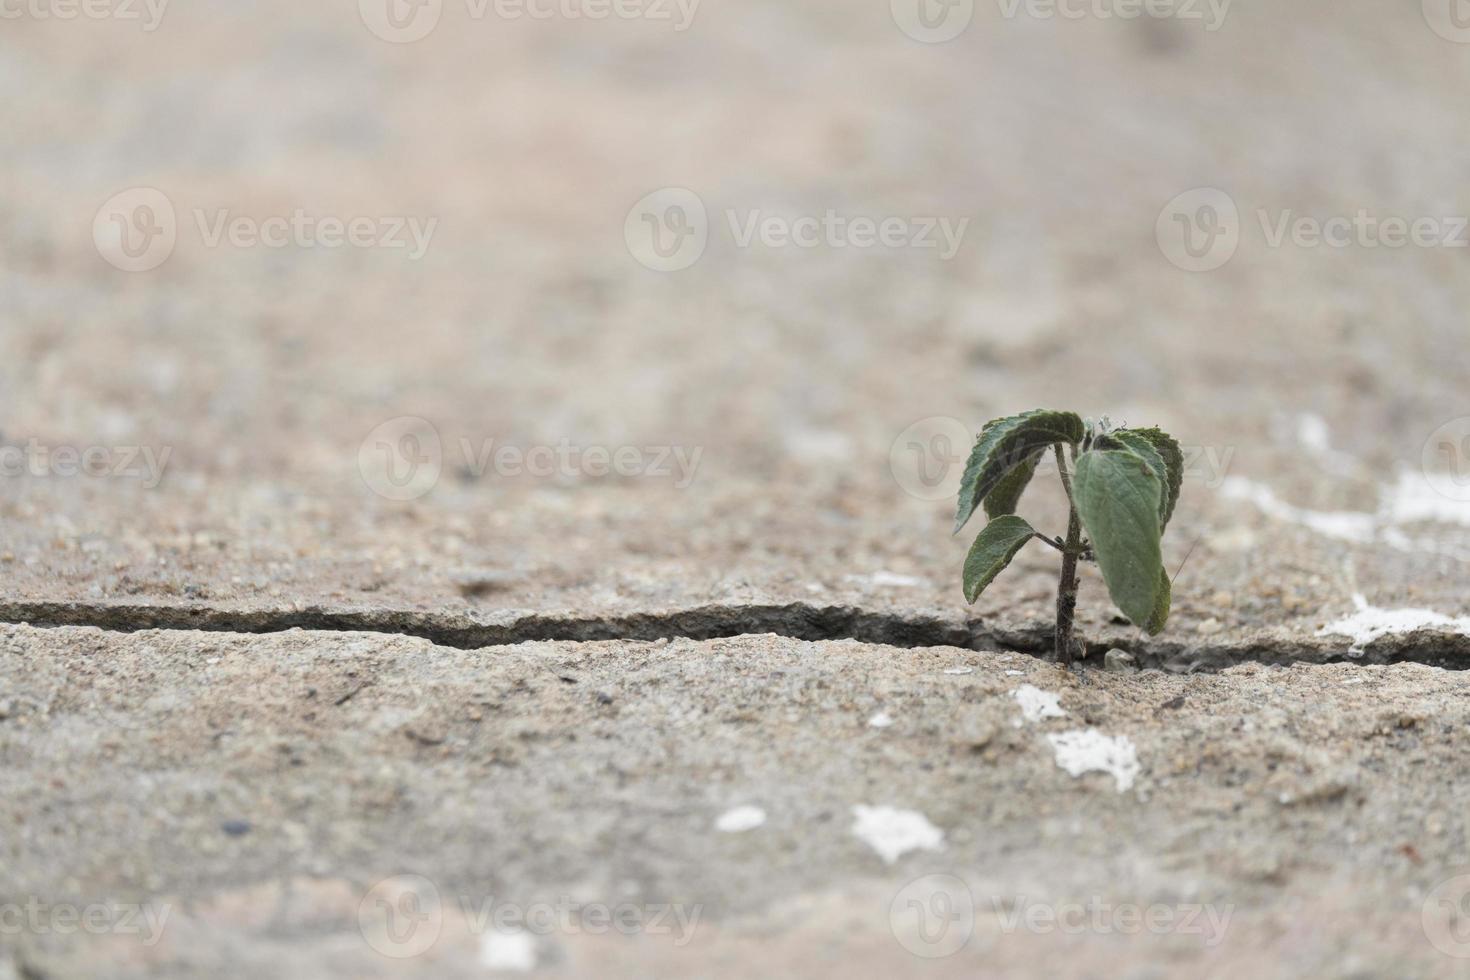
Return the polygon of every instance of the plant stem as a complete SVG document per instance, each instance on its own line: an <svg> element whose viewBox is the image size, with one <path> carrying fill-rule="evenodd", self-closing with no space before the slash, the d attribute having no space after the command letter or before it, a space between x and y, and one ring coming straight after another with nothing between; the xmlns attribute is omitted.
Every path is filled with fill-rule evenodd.
<svg viewBox="0 0 1470 980"><path fill-rule="evenodd" d="M1061 446L1057 444L1054 448L1062 482L1067 493L1069 508L1069 519L1065 546L1062 550L1062 567L1057 600L1057 618L1055 634L1055 652L1058 662L1069 668L1073 665L1072 638L1075 608L1078 588L1077 561L1082 552L1081 539L1081 525L1073 496L1071 480Z"/></svg>

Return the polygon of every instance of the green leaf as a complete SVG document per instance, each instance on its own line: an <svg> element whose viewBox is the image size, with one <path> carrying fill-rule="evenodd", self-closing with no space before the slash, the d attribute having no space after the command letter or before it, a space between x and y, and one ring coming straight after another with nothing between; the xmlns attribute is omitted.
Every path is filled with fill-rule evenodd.
<svg viewBox="0 0 1470 980"><path fill-rule="evenodd" d="M1140 429L1125 429L1116 434L1126 433L1147 440L1162 459L1166 468L1165 489L1165 505L1163 510L1162 525L1166 527L1171 518L1181 492L1184 464L1183 453L1177 441L1157 427Z"/></svg>
<svg viewBox="0 0 1470 980"><path fill-rule="evenodd" d="M984 499L983 505L987 517L992 519L1014 513L1020 498L1032 478L1045 449L1037 451L1009 472Z"/></svg>
<svg viewBox="0 0 1470 980"><path fill-rule="evenodd" d="M1158 504L1163 484L1143 458L1129 450L1091 450L1078 456L1074 481L1074 496L1078 513L1087 532L1112 600L1135 625L1147 625L1155 613L1163 568L1162 563Z"/></svg>
<svg viewBox="0 0 1470 980"><path fill-rule="evenodd" d="M1161 569L1160 588L1153 612L1143 628L1148 635L1158 635L1164 628L1170 615L1172 586L1166 570Z"/></svg>
<svg viewBox="0 0 1470 980"><path fill-rule="evenodd" d="M1038 451L1057 443L1077 444L1084 435L1084 422L1075 413L1035 410L1019 415L993 420L984 427L971 452L961 483L955 529L957 534L980 504L997 486L1006 475Z"/></svg>
<svg viewBox="0 0 1470 980"><path fill-rule="evenodd" d="M972 604L1001 571L1005 569L1020 550L1036 533L1028 521L1013 515L1006 515L991 521L976 538L965 560L963 575L963 587L967 602Z"/></svg>
<svg viewBox="0 0 1470 980"><path fill-rule="evenodd" d="M1164 522L1164 517L1167 500L1166 496L1162 491L1168 480L1168 471L1165 461L1149 439L1136 432L1124 429L1112 432L1098 439L1094 444L1095 448L1106 449L1122 449L1134 452L1146 462L1160 482L1161 491L1158 502L1161 532Z"/></svg>

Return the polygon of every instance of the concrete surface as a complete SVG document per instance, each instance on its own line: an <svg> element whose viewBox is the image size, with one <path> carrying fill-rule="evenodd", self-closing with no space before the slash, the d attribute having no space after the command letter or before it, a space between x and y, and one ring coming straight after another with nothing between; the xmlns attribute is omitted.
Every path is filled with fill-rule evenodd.
<svg viewBox="0 0 1470 980"><path fill-rule="evenodd" d="M406 638L302 632L262 637L165 631L122 636L89 629L4 629L0 670L8 694L0 735L7 891L53 903L150 903L162 935L24 934L11 946L25 976L483 975L484 908L563 903L638 907L653 932L630 937L582 925L533 935L539 966L564 975L793 975L815 967L872 977L914 972L1083 975L1454 976L1463 966L1428 940L1443 916L1434 889L1470 865L1462 759L1470 733L1469 675L1420 666L1238 667L1216 675L1063 671L1025 656L941 647L916 650L756 636L701 642L540 644L467 652ZM1220 932L1178 919L1157 933L1104 918L1102 930L1005 931L1015 904L1086 905L1212 909ZM891 907L906 884L934 874L972 905L953 925L974 930L964 947L933 961L914 955L944 949ZM373 933L372 902L400 884L420 875L442 900L427 925L441 934L427 950ZM1046 736L1085 728L1132 741L1139 770L1126 792L1113 775L1063 772ZM915 810L944 835L938 850L913 850L890 865L853 830L855 805ZM1014 692L1028 684L1056 696L1061 716L1026 722ZM760 806L765 824L736 834L716 830L717 818L735 806ZM653 918L665 903L683 907L688 930L659 931Z"/></svg>
<svg viewBox="0 0 1470 980"><path fill-rule="evenodd" d="M1298 223L1398 218L1463 239L1470 47L1443 0L1242 0L1206 20L1121 16L1104 0L1073 18L985 2L947 43L922 43L907 2L700 3L686 29L656 18L529 17L451 0L423 39L394 44L374 1L99 5L73 20L41 0L5 8L0 171L0 762L0 980L105 976L478 976L521 967L562 975L1130 976L1456 976L1465 962L1464 690L1470 594L1469 252L1453 243L1320 242ZM1155 671L1066 675L1030 656L1051 614L1057 563L1034 545L973 609L961 601L959 571L971 534L949 535L959 454L988 417L1043 405L1166 427L1191 449L1191 468L1164 550L1176 577L1171 629L1151 644L1115 621L1094 569L1086 569L1078 617L1096 663L1114 647ZM819 220L827 215L966 225L955 250L740 240L752 219ZM579 924L487 939L481 910L567 900L584 908L702 910L689 943L640 917L631 937ZM685 269L663 272L640 231L650 193L688 190L707 214L705 251ZM434 231L416 248L257 243L248 234L296 216ZM1067 775L1046 736L1090 728L1132 740L1140 771L1126 793L1107 774ZM1066 910L1093 902L1175 915L1171 929L1008 930L1009 909ZM915 813L862 812L944 846L886 862L852 831L857 805ZM1021 683L1058 696L1066 716L1015 726ZM1055 474L1044 471L1021 513L1060 530ZM1190 905L1233 912L1214 946L1176 919ZM170 913L153 946L115 921L123 905ZM164 220L173 248L129 258L121 236ZM100 928L58 934L69 908L103 907ZM1185 252L1177 218L1234 254ZM715 822L752 805L766 822L727 834Z"/></svg>

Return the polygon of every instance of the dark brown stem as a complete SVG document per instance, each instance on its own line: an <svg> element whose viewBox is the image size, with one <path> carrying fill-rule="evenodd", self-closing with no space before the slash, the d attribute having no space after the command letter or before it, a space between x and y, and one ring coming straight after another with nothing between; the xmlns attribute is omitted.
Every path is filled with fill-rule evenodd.
<svg viewBox="0 0 1470 980"><path fill-rule="evenodd" d="M1082 553L1081 524L1073 497L1071 481L1061 445L1054 446L1062 482L1067 493L1069 509L1068 531L1062 554L1062 567L1057 600L1057 619L1055 633L1055 652L1058 662L1069 668L1073 665L1072 640L1074 617L1078 589L1077 568L1078 559Z"/></svg>

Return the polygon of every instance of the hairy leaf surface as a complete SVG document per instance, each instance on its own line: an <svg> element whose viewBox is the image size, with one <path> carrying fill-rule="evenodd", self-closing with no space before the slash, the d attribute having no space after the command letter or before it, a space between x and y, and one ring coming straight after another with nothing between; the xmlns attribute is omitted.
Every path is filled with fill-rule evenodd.
<svg viewBox="0 0 1470 980"><path fill-rule="evenodd" d="M1022 518L1007 514L992 521L977 535L964 563L963 586L966 600L973 604L986 587L1003 571L1035 532L1031 525Z"/></svg>
<svg viewBox="0 0 1470 980"><path fill-rule="evenodd" d="M1184 457L1179 443L1171 436L1156 427L1120 430L1120 434L1124 432L1148 441L1163 460L1166 469L1165 488L1165 505L1163 510L1162 525L1166 527L1173 514L1181 491L1184 466Z"/></svg>
<svg viewBox="0 0 1470 980"><path fill-rule="evenodd" d="M1088 535L1113 602L1135 625L1146 626L1155 614L1163 567L1160 540L1159 502L1163 483L1141 456L1129 450L1092 450L1078 456L1073 491L1079 515Z"/></svg>
<svg viewBox="0 0 1470 980"><path fill-rule="evenodd" d="M992 519L1015 513L1020 498L1032 479L1039 462L1045 453L1045 449L1037 451L1006 474L989 494L984 499L983 505L987 517Z"/></svg>
<svg viewBox="0 0 1470 980"><path fill-rule="evenodd" d="M961 482L955 528L957 534L977 508L1012 470L1024 463L1040 450L1057 443L1077 444L1083 438L1085 424L1076 413L1036 410L1024 414L994 420L985 426L972 449Z"/></svg>
<svg viewBox="0 0 1470 980"><path fill-rule="evenodd" d="M1160 588L1156 601L1154 610L1144 628L1145 632L1151 635L1156 635L1164 629L1170 614L1172 597L1172 586L1166 570L1161 569Z"/></svg>
<svg viewBox="0 0 1470 980"><path fill-rule="evenodd" d="M1163 489L1167 484L1169 477L1166 462L1150 440L1135 431L1123 429L1110 433L1098 440L1095 446L1102 449L1122 449L1134 452L1146 462L1160 482L1161 491L1158 504L1161 532L1163 527L1167 496Z"/></svg>

